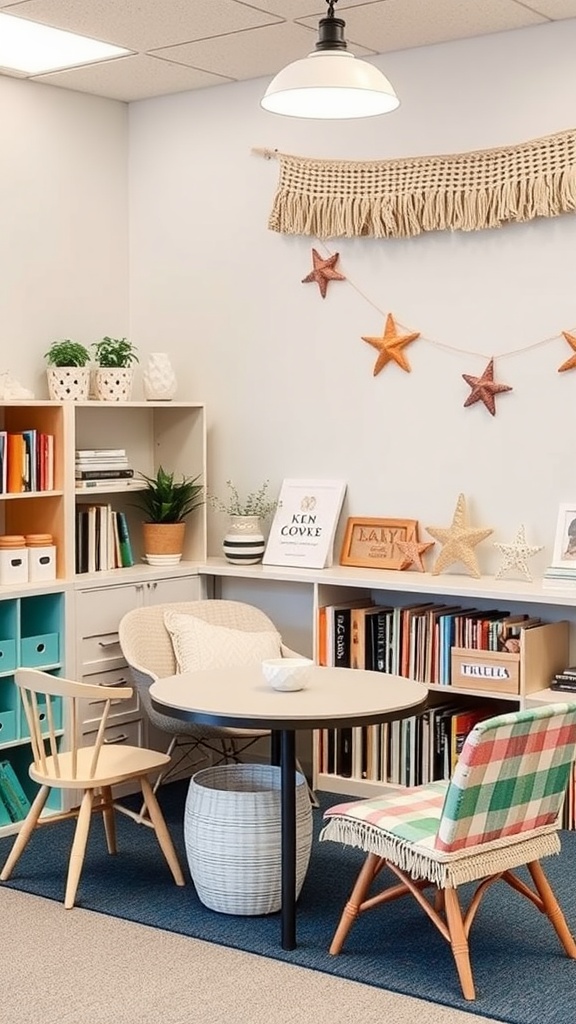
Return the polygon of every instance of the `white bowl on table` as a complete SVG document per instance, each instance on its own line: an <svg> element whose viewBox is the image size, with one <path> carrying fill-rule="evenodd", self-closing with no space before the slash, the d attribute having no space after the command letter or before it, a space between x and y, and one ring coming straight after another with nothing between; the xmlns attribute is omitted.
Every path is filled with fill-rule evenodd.
<svg viewBox="0 0 576 1024"><path fill-rule="evenodd" d="M308 671L314 663L311 659L302 657L267 658L262 661L262 669L265 679L274 689L282 691L296 691L306 688Z"/></svg>

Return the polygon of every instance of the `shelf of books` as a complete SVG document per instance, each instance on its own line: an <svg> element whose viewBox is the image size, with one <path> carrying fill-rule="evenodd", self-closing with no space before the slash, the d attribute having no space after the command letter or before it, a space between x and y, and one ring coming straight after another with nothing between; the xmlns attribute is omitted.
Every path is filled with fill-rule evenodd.
<svg viewBox="0 0 576 1024"><path fill-rule="evenodd" d="M312 757L314 788L330 792L366 796L385 786L414 785L449 775L467 732L478 719L544 701L571 699L568 693L548 689L570 664L570 635L576 636L576 593L555 592L540 583L453 575L433 577L429 574L335 566L320 571L267 566L238 567L212 557L201 570L205 595L255 603L272 617L290 648L314 657L318 663L386 672L416 679L429 686L429 705L423 713L400 722L349 730L322 730L314 734ZM574 827L574 793L566 800L567 823Z"/></svg>

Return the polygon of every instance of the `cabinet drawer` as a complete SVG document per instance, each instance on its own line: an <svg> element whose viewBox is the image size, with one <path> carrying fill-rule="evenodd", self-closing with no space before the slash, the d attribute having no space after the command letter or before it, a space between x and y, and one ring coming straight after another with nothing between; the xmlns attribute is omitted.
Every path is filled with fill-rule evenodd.
<svg viewBox="0 0 576 1024"><path fill-rule="evenodd" d="M88 637L117 630L119 622L124 615L139 604L139 591L136 585L127 585L120 587L112 587L78 592L77 599L78 631L81 637Z"/></svg>
<svg viewBox="0 0 576 1024"><path fill-rule="evenodd" d="M106 686L125 686L132 685L127 668L117 668L110 671L91 674L83 676L83 681L91 685ZM137 690L134 688L132 697L128 699L112 699L108 720L111 724L116 719L139 710L140 705ZM90 699L83 702L81 714L82 723L98 722L103 712L105 700Z"/></svg>
<svg viewBox="0 0 576 1024"><path fill-rule="evenodd" d="M121 663L116 667L122 667L123 658L117 631L86 638L81 641L81 653L82 675L92 672L104 671L111 668L114 662Z"/></svg>
<svg viewBox="0 0 576 1024"><path fill-rule="evenodd" d="M133 721L116 724L113 723L107 726L104 735L104 744L107 745L113 744L131 746L143 746L143 723L141 718ZM98 729L96 724L94 728L84 727L82 731L82 746L93 745L96 741Z"/></svg>

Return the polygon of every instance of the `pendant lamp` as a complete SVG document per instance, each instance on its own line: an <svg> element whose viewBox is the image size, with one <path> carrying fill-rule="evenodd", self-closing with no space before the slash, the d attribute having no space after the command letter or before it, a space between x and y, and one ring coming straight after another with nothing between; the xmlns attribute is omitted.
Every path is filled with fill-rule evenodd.
<svg viewBox="0 0 576 1024"><path fill-rule="evenodd" d="M345 21L334 16L334 6L337 0L327 0L329 14L319 21L318 40L312 53L288 65L276 75L268 87L261 101L261 106L267 111L293 117L324 119L343 119L373 116L389 112L397 108L399 101L390 82L375 66L357 58L348 51L344 35Z"/></svg>

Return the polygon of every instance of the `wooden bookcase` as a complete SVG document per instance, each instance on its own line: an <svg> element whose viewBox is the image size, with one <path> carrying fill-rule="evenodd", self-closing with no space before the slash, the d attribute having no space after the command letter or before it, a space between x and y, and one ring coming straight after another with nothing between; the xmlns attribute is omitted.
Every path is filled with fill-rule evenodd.
<svg viewBox="0 0 576 1024"><path fill-rule="evenodd" d="M32 757L13 672L23 664L106 684L127 675L116 635L120 619L126 611L143 604L199 598L198 566L206 560L206 508L201 506L188 521L183 561L167 568L144 565L140 526L141 514L133 505L133 495L127 490L76 491L75 479L75 452L77 448L124 447L135 472L153 476L160 465L178 475L197 476L206 484L206 429L204 404L191 402L81 402L24 401L0 403L0 429L15 433L33 429L54 435L54 491L0 495L0 533L51 533L56 547L56 580L0 587L0 652L4 644L5 662L0 656L0 760L9 760L29 797L35 794L27 773ZM75 575L75 529L77 504L103 502L126 511L135 559L134 567L81 575ZM110 719L110 742L165 744L161 737L151 736L136 696L130 709ZM88 707L78 728L88 744L99 718L98 706ZM34 660L34 636L50 637L45 654ZM0 835L18 831L18 822L0 827ZM62 720L62 744L67 742L68 723Z"/></svg>

